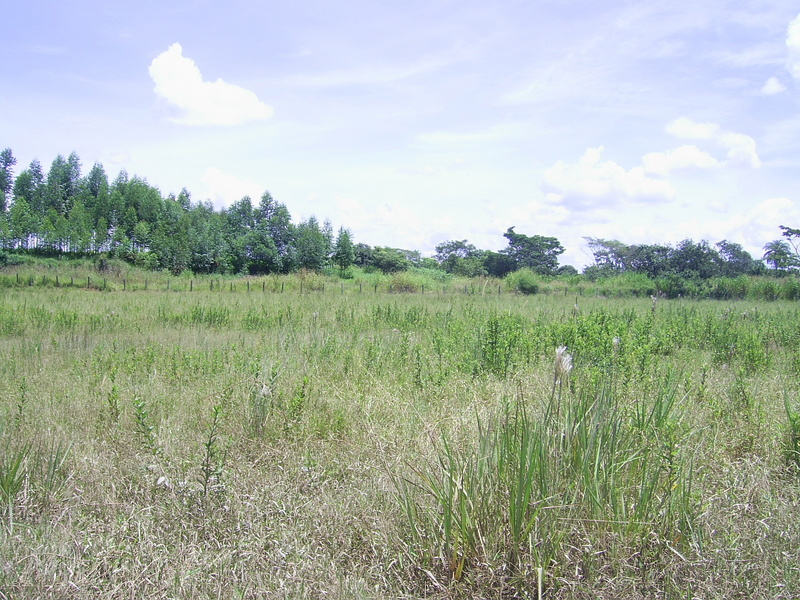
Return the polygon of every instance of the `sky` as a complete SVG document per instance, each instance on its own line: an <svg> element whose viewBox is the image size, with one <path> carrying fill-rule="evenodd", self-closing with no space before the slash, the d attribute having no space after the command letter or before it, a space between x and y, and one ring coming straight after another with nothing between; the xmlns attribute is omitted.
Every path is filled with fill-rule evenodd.
<svg viewBox="0 0 800 600"><path fill-rule="evenodd" d="M593 262L585 237L616 239L626 243L676 243L684 239L738 242L759 259L767 242L780 238L779 224L800 228L800 7L795 0L697 0L667 3L662 0L469 0L339 1L81 0L66 2L27 0L5 6L0 67L0 148L12 148L20 172L36 157L46 169L58 154L78 153L85 174L95 162L102 163L112 180L120 170L143 177L165 195L188 189L194 202L210 200L219 209L249 194L256 203L265 190L289 208L295 222L313 216L350 229L356 242L418 250L429 256L442 241L466 239L480 248L498 250L508 245L503 233L512 225L517 233L557 237L566 249L560 261L580 268Z"/></svg>

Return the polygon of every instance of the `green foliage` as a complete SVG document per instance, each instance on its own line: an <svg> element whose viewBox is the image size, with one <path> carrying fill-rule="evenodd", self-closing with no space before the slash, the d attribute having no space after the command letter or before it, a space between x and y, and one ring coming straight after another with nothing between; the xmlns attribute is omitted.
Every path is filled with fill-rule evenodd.
<svg viewBox="0 0 800 600"><path fill-rule="evenodd" d="M163 449L159 444L155 432L155 427L145 401L141 399L136 399L132 404L134 410L135 424L135 431L139 438L142 447L150 454L158 458L163 454Z"/></svg>
<svg viewBox="0 0 800 600"><path fill-rule="evenodd" d="M479 364L481 370L492 373L500 377L506 377L518 360L523 331L522 325L519 319L508 315L490 317L479 333L479 347L480 351Z"/></svg>
<svg viewBox="0 0 800 600"><path fill-rule="evenodd" d="M514 260L517 268L528 268L539 274L546 275L554 274L558 267L558 258L565 250L556 238L536 235L530 236L516 233L511 226L504 235L508 240L508 248L502 252Z"/></svg>
<svg viewBox="0 0 800 600"><path fill-rule="evenodd" d="M339 231L336 241L333 256L333 261L339 268L343 274L355 261L355 251L350 232L342 226Z"/></svg>
<svg viewBox="0 0 800 600"><path fill-rule="evenodd" d="M679 455L680 442L686 434L680 431L672 380L666 380L650 405L643 401L632 411L626 411L604 382L596 389L585 389L565 400L565 409L535 417L521 400L506 404L503 411L484 424L478 421L475 441L453 440L444 434L436 447L436 459L422 468L409 465L410 477L393 475L396 492L408 523L409 552L428 569L443 569L448 580L460 582L471 569L481 564L523 575L525 564L552 568L575 532L569 524L580 522L597 535L650 535L666 541L690 534L697 514L692 492L693 471Z"/></svg>
<svg viewBox="0 0 800 600"><path fill-rule="evenodd" d="M24 446L15 449L7 446L0 457L0 497L5 507L9 533L13 535L14 525L14 507L17 496L20 492L27 476L26 463L28 458L30 447Z"/></svg>
<svg viewBox="0 0 800 600"><path fill-rule="evenodd" d="M515 271L506 277L506 287L521 294L535 294L539 293L542 282L541 277L530 269L525 268Z"/></svg>

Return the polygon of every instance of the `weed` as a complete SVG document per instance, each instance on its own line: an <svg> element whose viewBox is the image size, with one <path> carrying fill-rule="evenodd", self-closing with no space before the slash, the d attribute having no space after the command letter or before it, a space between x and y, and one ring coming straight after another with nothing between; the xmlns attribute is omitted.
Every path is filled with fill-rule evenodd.
<svg viewBox="0 0 800 600"><path fill-rule="evenodd" d="M157 458L161 457L163 453L163 448L159 445L155 432L155 427L153 423L145 401L139 398L134 400L132 404L134 411L136 426L136 432L140 440L141 445L148 453Z"/></svg>
<svg viewBox="0 0 800 600"><path fill-rule="evenodd" d="M212 419L208 426L206 438L203 444L204 452L201 464L199 481L201 485L203 498L207 498L210 492L223 490L222 477L225 459L225 453L219 448L219 432L222 416L222 406L218 404L212 408Z"/></svg>

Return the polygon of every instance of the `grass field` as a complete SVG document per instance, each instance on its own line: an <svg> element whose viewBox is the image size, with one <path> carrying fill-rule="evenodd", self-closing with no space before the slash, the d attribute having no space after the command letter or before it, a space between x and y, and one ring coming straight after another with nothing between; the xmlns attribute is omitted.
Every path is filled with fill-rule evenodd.
<svg viewBox="0 0 800 600"><path fill-rule="evenodd" d="M800 317L797 303L704 302L500 294L389 294L337 289L300 294L295 279L285 292L234 289L104 291L43 285L0 289L0 598L537 598L590 598L796 598L800 596Z"/></svg>

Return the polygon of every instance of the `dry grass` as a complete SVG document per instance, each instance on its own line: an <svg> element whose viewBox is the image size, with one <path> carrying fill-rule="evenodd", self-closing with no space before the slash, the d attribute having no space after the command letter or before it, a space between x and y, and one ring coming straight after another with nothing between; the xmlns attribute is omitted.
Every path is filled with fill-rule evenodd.
<svg viewBox="0 0 800 600"><path fill-rule="evenodd" d="M786 418L783 396L798 397L795 349L799 335L795 305L771 304L732 321L752 306L713 304L659 303L654 316L650 301L582 300L579 314L573 311L574 299L510 297L253 294L135 292L130 294L30 288L0 291L0 470L17 452L26 451L24 484L13 499L13 527L4 524L0 546L0 598L487 598L536 597L536 567L545 567L545 598L791 598L800 596L800 478L785 461ZM438 460L443 436L458 441L454 451L468 453L477 438L478 422L487 422L511 400L521 399L534 415L543 411L553 391L553 356L565 344L574 358L564 398L611 380L624 410L653 397L671 371L680 404L678 452L693 461L692 530L672 533L609 526L601 513L560 520L560 541L551 563L512 566L504 553L471 556L457 582L441 560L430 561L414 543L393 480L420 472ZM217 436L210 436L216 406L220 407ZM143 401L147 416L135 410L134 403Z"/></svg>

